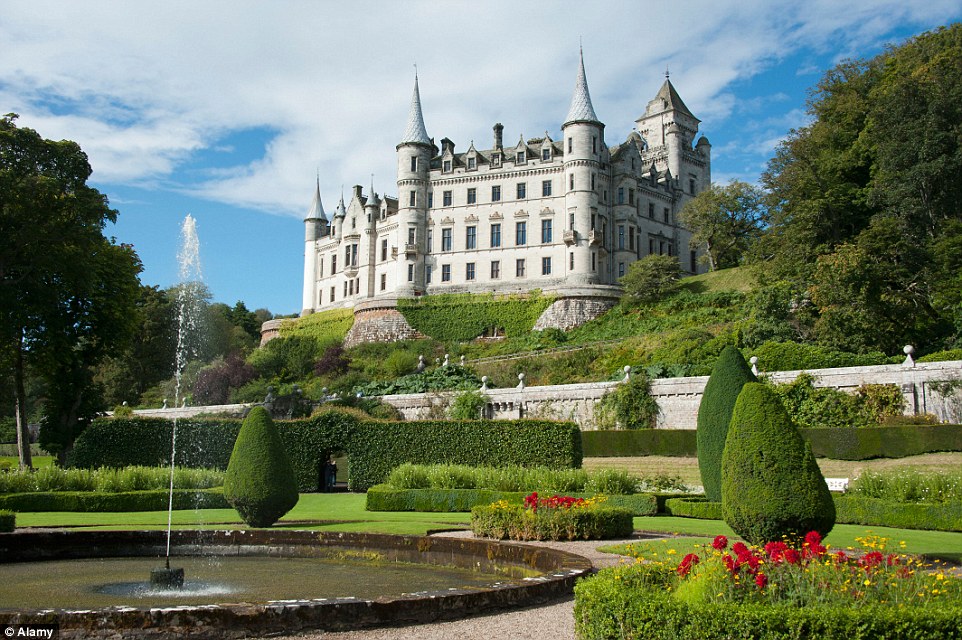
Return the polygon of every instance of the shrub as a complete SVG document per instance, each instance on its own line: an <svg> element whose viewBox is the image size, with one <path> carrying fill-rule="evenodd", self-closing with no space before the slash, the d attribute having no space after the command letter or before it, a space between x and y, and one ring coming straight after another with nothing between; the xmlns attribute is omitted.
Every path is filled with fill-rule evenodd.
<svg viewBox="0 0 962 640"><path fill-rule="evenodd" d="M556 495L549 498L540 498L536 492L526 497L522 505L508 503L503 500L489 505L472 508L472 530L475 535L500 539L527 540L557 540L604 539L630 536L633 530L632 513L626 509L605 506L605 496L582 499Z"/></svg>
<svg viewBox="0 0 962 640"><path fill-rule="evenodd" d="M623 429L654 428L659 412L657 401L652 397L650 381L646 375L641 372L630 377L628 381L620 383L612 389L605 393L598 406L597 413L597 420L600 426L611 429L619 428Z"/></svg>
<svg viewBox="0 0 962 640"><path fill-rule="evenodd" d="M112 413L112 417L117 418L128 418L134 416L133 408L125 404L115 406Z"/></svg>
<svg viewBox="0 0 962 640"><path fill-rule="evenodd" d="M229 403L231 391L242 387L256 378L258 374L253 367L240 358L238 354L232 353L225 359L199 371L194 381L192 389L194 405L220 405Z"/></svg>
<svg viewBox="0 0 962 640"><path fill-rule="evenodd" d="M8 509L20 512L115 512L166 511L170 500L169 490L112 492L70 491L15 493L0 496L0 509ZM189 509L222 509L230 506L224 498L220 488L213 489L189 490L175 489L173 496L173 506L174 510Z"/></svg>
<svg viewBox="0 0 962 640"><path fill-rule="evenodd" d="M810 344L787 341L777 342L765 342L759 347L750 351L749 355L758 357L759 369L765 371L784 371L893 364L901 362L900 357L890 357L880 352L860 354L839 351Z"/></svg>
<svg viewBox="0 0 962 640"><path fill-rule="evenodd" d="M465 391L456 395L448 410L449 418L459 420L475 420L484 418L483 409L490 398L478 391Z"/></svg>
<svg viewBox="0 0 962 640"><path fill-rule="evenodd" d="M327 346L314 366L314 372L315 376L326 376L324 375L336 376L347 372L349 361L345 354L342 343L338 343Z"/></svg>
<svg viewBox="0 0 962 640"><path fill-rule="evenodd" d="M711 501L721 501L722 471L722 457L734 407L737 399L745 383L757 380L737 348L731 345L724 348L714 366L710 377L705 387L698 411L696 432L699 469L706 496Z"/></svg>
<svg viewBox="0 0 962 640"><path fill-rule="evenodd" d="M451 464L423 465L404 464L395 468L387 477L386 484L398 489L478 489L514 492L523 491L552 491L612 494L632 494L637 492L644 481L621 470L605 469L589 473L581 469L513 466L497 467L483 466L479 467Z"/></svg>
<svg viewBox="0 0 962 640"><path fill-rule="evenodd" d="M0 510L0 532L11 532L15 530L16 526L16 516L15 512L8 510Z"/></svg>
<svg viewBox="0 0 962 640"><path fill-rule="evenodd" d="M267 411L262 407L254 407L243 422L228 465L224 485L224 496L248 525L255 527L268 527L293 508L298 500L297 480L279 435Z"/></svg>
<svg viewBox="0 0 962 640"><path fill-rule="evenodd" d="M818 428L801 430L803 436L811 445L816 456L842 460L862 460L881 457L898 458L933 452L948 451L962 451L962 425L917 425L909 426L876 427L857 429Z"/></svg>
<svg viewBox="0 0 962 640"><path fill-rule="evenodd" d="M700 519L720 520L723 518L722 505L720 502L712 502L700 497L676 497L665 500L665 511L668 515Z"/></svg>
<svg viewBox="0 0 962 640"><path fill-rule="evenodd" d="M831 388L815 388L813 376L804 372L788 383L775 385L775 390L793 421L798 426L804 428L829 427L861 427L877 425L888 417L901 415L905 402L899 387L893 384L866 384L859 387L853 395Z"/></svg>
<svg viewBox="0 0 962 640"><path fill-rule="evenodd" d="M697 456L696 431L689 429L638 429L629 431L611 430L584 431L582 435L585 457L629 457L652 456L691 457Z"/></svg>
<svg viewBox="0 0 962 640"><path fill-rule="evenodd" d="M520 336L530 332L538 318L554 299L534 291L527 296L495 296L491 294L445 294L402 299L398 299L398 309L413 328L430 337L443 342L466 342L486 334L491 335L495 329L499 335Z"/></svg>
<svg viewBox="0 0 962 640"><path fill-rule="evenodd" d="M626 273L619 281L624 289L624 297L629 303L636 304L654 303L668 297L679 289L681 276L681 266L677 258L666 255L651 254L630 264Z"/></svg>
<svg viewBox="0 0 962 640"><path fill-rule="evenodd" d="M0 494L15 493L61 491L89 491L109 493L116 492L153 490L168 490L170 481L170 467L138 467L86 469L66 469L49 465L33 471L18 471L0 474ZM178 467L174 470L174 489L203 489L221 486L223 482L223 472L207 469L190 469Z"/></svg>
<svg viewBox="0 0 962 640"><path fill-rule="evenodd" d="M883 471L864 471L849 484L847 494L869 498L876 498L893 502L926 503L941 504L955 502L962 504L962 469L951 472L925 472L910 469Z"/></svg>
<svg viewBox="0 0 962 640"><path fill-rule="evenodd" d="M934 362L949 361L962 360L962 349L950 349L931 353L916 359L917 362Z"/></svg>
<svg viewBox="0 0 962 640"><path fill-rule="evenodd" d="M848 495L834 497L837 515L836 519L838 523L890 527L908 529L921 529L937 531L962 531L962 502L957 501L944 503L909 503L866 497L859 494Z"/></svg>
<svg viewBox="0 0 962 640"><path fill-rule="evenodd" d="M761 383L747 383L739 394L733 413L722 461L722 507L724 519L735 532L751 543L798 538L809 531L816 531L824 537L833 527L835 520L834 503L810 446L805 443L772 390Z"/></svg>

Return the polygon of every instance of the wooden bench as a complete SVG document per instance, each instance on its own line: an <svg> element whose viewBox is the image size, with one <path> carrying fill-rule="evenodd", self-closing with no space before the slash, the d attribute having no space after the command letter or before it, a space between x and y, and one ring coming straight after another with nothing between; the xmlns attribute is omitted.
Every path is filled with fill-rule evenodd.
<svg viewBox="0 0 962 640"><path fill-rule="evenodd" d="M846 492L849 484L849 478L825 478L828 487L831 492L839 492L843 493Z"/></svg>

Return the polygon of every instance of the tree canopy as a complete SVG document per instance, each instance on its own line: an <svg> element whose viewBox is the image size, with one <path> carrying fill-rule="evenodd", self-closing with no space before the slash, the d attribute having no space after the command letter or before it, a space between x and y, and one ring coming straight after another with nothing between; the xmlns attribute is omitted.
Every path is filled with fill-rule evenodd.
<svg viewBox="0 0 962 640"><path fill-rule="evenodd" d="M767 223L767 209L765 205L765 194L760 188L741 181L733 181L725 186L712 185L687 203L680 213L680 221L692 231L691 248L707 247L705 255L710 270L738 266L744 257L757 241Z"/></svg>

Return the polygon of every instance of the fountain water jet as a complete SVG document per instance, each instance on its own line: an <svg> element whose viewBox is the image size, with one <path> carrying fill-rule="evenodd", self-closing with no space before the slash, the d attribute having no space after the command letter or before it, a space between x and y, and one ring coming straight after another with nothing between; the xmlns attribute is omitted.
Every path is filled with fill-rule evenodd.
<svg viewBox="0 0 962 640"><path fill-rule="evenodd" d="M189 213L183 222L181 232L181 247L178 254L179 270L179 286L177 300L178 313L177 322L177 344L175 356L175 407L180 406L183 373L192 356L196 356L196 341L189 341L189 337L195 339L198 327L198 303L203 285L196 222ZM170 544L171 538L177 432L177 418L175 413L172 429L167 533L165 562L165 567L153 569L150 574L150 585L159 588L182 588L184 584L184 568L170 568Z"/></svg>

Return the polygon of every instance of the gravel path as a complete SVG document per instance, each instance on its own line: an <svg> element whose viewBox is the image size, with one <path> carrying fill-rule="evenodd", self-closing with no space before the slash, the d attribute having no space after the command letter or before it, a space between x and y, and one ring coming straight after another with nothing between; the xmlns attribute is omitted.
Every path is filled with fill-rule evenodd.
<svg viewBox="0 0 962 640"><path fill-rule="evenodd" d="M546 606L523 609L447 622L344 632L323 632L287 637L291 640L490 640L528 640L535 638L542 640L575 640L573 609L573 596ZM518 543L549 547L566 551L589 558L596 569L617 565L624 557L597 551L598 546L626 543L654 537L640 535L629 539L597 541ZM436 535L454 537L472 537L471 532L449 532Z"/></svg>

